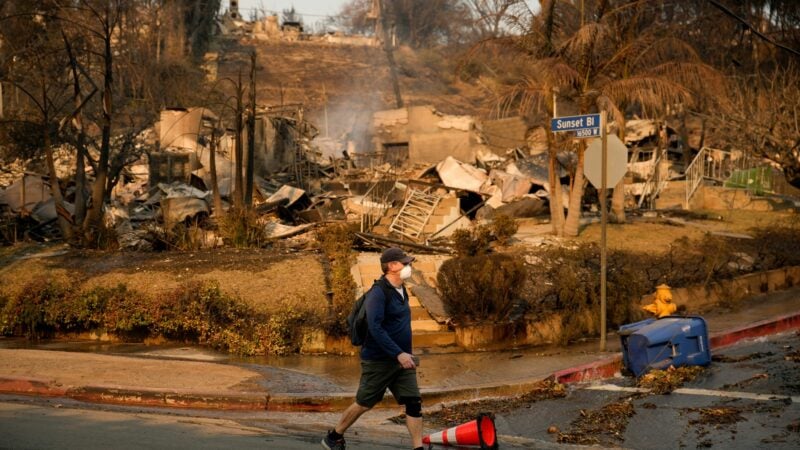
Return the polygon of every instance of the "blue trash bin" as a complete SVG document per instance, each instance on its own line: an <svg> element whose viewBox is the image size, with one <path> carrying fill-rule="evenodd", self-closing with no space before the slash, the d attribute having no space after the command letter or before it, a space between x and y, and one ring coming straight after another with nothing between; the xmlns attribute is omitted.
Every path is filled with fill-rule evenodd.
<svg viewBox="0 0 800 450"><path fill-rule="evenodd" d="M668 316L660 319L651 319L626 325L620 328L620 334L622 342L623 360L625 367L638 377L653 369L663 370L671 366L677 367L694 365L705 366L710 365L711 357L708 342L708 334L706 322L702 317L696 316L684 317Z"/></svg>
<svg viewBox="0 0 800 450"><path fill-rule="evenodd" d="M621 326L618 331L621 341L623 364L624 367L629 369L631 365L628 356L628 338L639 329L651 324L657 320L656 318L649 318L641 321Z"/></svg>

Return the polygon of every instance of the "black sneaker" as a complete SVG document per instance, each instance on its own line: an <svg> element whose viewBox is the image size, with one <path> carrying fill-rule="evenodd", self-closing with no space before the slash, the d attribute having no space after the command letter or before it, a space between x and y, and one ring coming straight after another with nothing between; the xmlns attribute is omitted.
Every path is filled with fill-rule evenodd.
<svg viewBox="0 0 800 450"><path fill-rule="evenodd" d="M322 447L328 450L346 450L346 443L344 438L335 439L331 438L331 432L327 432L329 433L322 439L321 443Z"/></svg>

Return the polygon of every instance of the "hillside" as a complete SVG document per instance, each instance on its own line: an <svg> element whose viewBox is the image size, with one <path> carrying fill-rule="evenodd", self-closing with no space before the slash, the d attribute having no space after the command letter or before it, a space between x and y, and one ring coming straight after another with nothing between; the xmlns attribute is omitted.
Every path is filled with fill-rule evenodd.
<svg viewBox="0 0 800 450"><path fill-rule="evenodd" d="M238 41L229 39L220 43L218 76L236 78L241 67L245 79L249 69L249 52L254 48L258 54L257 81L258 103L265 105L303 103L309 117L324 133L324 117L327 104L329 134L335 137L352 130L357 131L368 123L373 111L394 108L395 102L387 58L382 49L373 47L337 44L314 41L255 40L244 38ZM457 54L446 58L435 50L424 50L417 52L407 47L400 47L395 53L403 100L410 105L432 104L440 111L450 114L485 114L482 103L485 96L477 89L463 83L453 83Z"/></svg>

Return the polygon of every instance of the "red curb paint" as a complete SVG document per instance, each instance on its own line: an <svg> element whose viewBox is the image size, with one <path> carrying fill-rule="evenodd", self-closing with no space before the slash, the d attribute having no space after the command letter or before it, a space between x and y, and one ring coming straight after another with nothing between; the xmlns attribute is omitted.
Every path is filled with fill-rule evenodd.
<svg viewBox="0 0 800 450"><path fill-rule="evenodd" d="M68 389L58 387L54 387L41 380L31 379L22 379L0 378L0 392L4 393L41 396L53 397L64 396Z"/></svg>
<svg viewBox="0 0 800 450"><path fill-rule="evenodd" d="M200 394L187 394L140 390L111 389L100 387L83 387L67 391L66 396L73 399L86 402L127 405L133 405L195 409L246 410L266 410L269 401L267 395L237 396L222 396L211 394L206 395Z"/></svg>
<svg viewBox="0 0 800 450"><path fill-rule="evenodd" d="M609 378L620 372L622 368L622 361L621 354L617 354L609 358L556 372L550 377L555 381L562 384L567 384Z"/></svg>
<svg viewBox="0 0 800 450"><path fill-rule="evenodd" d="M712 349L731 345L743 339L760 337L794 329L800 328L800 312L796 312L787 315L750 324L737 329L725 331L715 335L710 338L710 344Z"/></svg>
<svg viewBox="0 0 800 450"><path fill-rule="evenodd" d="M196 409L245 410L266 410L269 402L268 396L237 397L219 396L185 395L183 394L165 394L165 406Z"/></svg>

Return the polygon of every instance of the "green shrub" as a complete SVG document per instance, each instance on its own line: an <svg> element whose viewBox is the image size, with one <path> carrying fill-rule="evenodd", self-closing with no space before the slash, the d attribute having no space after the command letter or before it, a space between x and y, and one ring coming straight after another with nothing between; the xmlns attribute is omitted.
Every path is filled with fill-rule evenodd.
<svg viewBox="0 0 800 450"><path fill-rule="evenodd" d="M134 293L128 292L125 284L119 284L114 288L96 287L87 291L76 293L68 298L54 308L53 315L58 324L58 328L63 331L88 331L106 327L107 321L105 317L109 303L117 303L119 298L123 298Z"/></svg>
<svg viewBox="0 0 800 450"><path fill-rule="evenodd" d="M12 300L7 294L0 292L0 336L10 335L14 332L11 325L13 318L11 310L12 308L11 306Z"/></svg>
<svg viewBox="0 0 800 450"><path fill-rule="evenodd" d="M301 326L307 323L307 317L300 312L291 308L287 308L271 316L265 328L265 336L262 338L268 353L282 355L299 351L302 340L301 331Z"/></svg>
<svg viewBox="0 0 800 450"><path fill-rule="evenodd" d="M453 258L443 263L437 277L437 285L447 312L456 322L464 324L468 323L508 321L516 299L524 281L524 266L521 260L505 254L491 254L478 256Z"/></svg>
<svg viewBox="0 0 800 450"><path fill-rule="evenodd" d="M146 296L121 284L111 288L98 287L84 292L78 292L65 285L50 281L38 281L28 285L15 299L0 295L0 332L4 335L22 335L32 338L49 336L57 332L73 332L103 330L124 338L137 340L150 336L161 336L173 340L194 342L232 353L247 355L267 352L281 354L296 351L303 339L300 335L301 325L312 325L316 323L309 313L287 309L271 315L257 309L236 297L225 294L215 282L187 283L168 293L153 297Z"/></svg>
<svg viewBox="0 0 800 450"><path fill-rule="evenodd" d="M174 340L188 340L233 353L246 355L263 352L265 348L261 340L259 325L267 322L269 318L267 314L258 311L238 298L225 294L216 282L191 282L162 297L152 310L155 314L151 334L159 334Z"/></svg>
<svg viewBox="0 0 800 450"><path fill-rule="evenodd" d="M152 334L158 334L152 332L154 327L158 320L156 313L157 303L148 297L136 291L130 290L124 285L120 285L116 290L107 293L106 306L103 316L103 328L107 331L129 339L140 339Z"/></svg>
<svg viewBox="0 0 800 450"><path fill-rule="evenodd" d="M58 315L54 313L62 303L67 302L73 294L70 287L56 281L48 280L37 280L28 284L16 298L7 300L3 310L3 334L22 335L30 339L37 339L50 336L59 328Z"/></svg>

